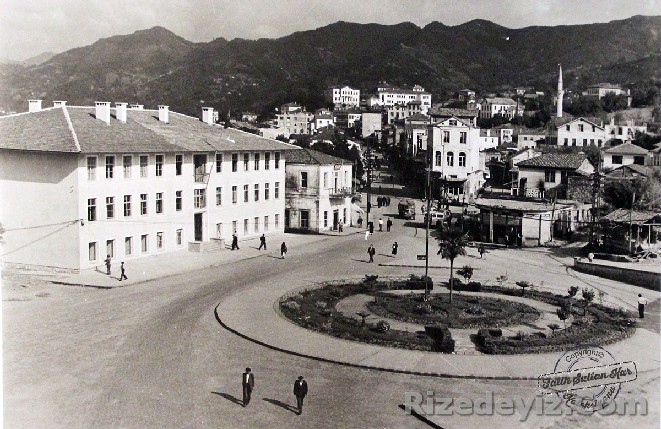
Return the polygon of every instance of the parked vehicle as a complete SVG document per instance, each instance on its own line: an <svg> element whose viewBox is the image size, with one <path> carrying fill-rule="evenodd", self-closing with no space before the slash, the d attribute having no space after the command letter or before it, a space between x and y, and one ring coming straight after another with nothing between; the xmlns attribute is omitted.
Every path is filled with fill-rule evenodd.
<svg viewBox="0 0 661 429"><path fill-rule="evenodd" d="M405 219L415 219L416 210L415 209L415 203L413 200L405 199L399 201L398 206L398 210L399 216Z"/></svg>
<svg viewBox="0 0 661 429"><path fill-rule="evenodd" d="M432 209L429 213L425 213L425 217L424 221L426 225L426 223L429 216L430 227L435 227L439 225L440 224L442 224L445 218L445 211L437 211Z"/></svg>

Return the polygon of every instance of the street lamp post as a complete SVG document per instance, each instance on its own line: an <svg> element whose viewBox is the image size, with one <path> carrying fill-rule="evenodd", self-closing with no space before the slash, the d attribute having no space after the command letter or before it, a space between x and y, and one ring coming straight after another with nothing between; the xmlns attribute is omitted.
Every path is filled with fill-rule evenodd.
<svg viewBox="0 0 661 429"><path fill-rule="evenodd" d="M432 198L431 193L431 158L428 154L427 159L427 175L426 179L427 197L427 203L425 225L426 230L425 243L425 251L426 249L425 258L425 295L424 299L426 302L429 298L428 275L429 261L429 230L431 215L430 217L431 201Z"/></svg>

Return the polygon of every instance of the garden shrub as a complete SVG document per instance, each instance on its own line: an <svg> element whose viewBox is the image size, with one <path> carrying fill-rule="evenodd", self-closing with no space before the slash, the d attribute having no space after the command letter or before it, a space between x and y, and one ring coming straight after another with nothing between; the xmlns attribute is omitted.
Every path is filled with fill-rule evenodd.
<svg viewBox="0 0 661 429"><path fill-rule="evenodd" d="M437 326L425 326L425 331L428 336L432 338L433 343L432 347L432 351L444 353L450 353L454 352L455 348L455 342L452 338L451 333L447 327Z"/></svg>
<svg viewBox="0 0 661 429"><path fill-rule="evenodd" d="M381 320L376 324L376 330L382 332L386 332L390 330L390 325L387 321Z"/></svg>
<svg viewBox="0 0 661 429"><path fill-rule="evenodd" d="M408 280L406 280L406 289L417 290L425 290L425 282L429 290L433 290L433 282L431 277L427 276L418 276L411 274ZM426 283L425 281L426 278Z"/></svg>

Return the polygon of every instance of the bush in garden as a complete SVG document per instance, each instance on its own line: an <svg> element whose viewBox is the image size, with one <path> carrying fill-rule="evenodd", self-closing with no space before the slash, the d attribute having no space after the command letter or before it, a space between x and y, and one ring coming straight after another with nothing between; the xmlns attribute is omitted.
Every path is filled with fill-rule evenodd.
<svg viewBox="0 0 661 429"><path fill-rule="evenodd" d="M466 265L457 271L457 275L458 275L464 278L466 282L469 282L474 273L474 268L468 265Z"/></svg>
<svg viewBox="0 0 661 429"><path fill-rule="evenodd" d="M455 342L452 338L450 331L447 327L439 326L425 326L425 333L432 339L433 343L432 347L432 351L446 353L450 353L454 352L455 348Z"/></svg>
<svg viewBox="0 0 661 429"><path fill-rule="evenodd" d="M324 301L319 300L315 302L315 307L317 307L319 309L323 309L327 308L327 303Z"/></svg>
<svg viewBox="0 0 661 429"><path fill-rule="evenodd" d="M517 280L516 285L522 288L522 296L525 296L525 289L532 286L532 284L528 281L518 281Z"/></svg>
<svg viewBox="0 0 661 429"><path fill-rule="evenodd" d="M288 300L281 304L281 306L290 310L294 311L298 311L300 310L301 306L298 302L292 300Z"/></svg>
<svg viewBox="0 0 661 429"><path fill-rule="evenodd" d="M390 325L387 321L381 320L376 324L376 330L382 332L386 332L390 330Z"/></svg>

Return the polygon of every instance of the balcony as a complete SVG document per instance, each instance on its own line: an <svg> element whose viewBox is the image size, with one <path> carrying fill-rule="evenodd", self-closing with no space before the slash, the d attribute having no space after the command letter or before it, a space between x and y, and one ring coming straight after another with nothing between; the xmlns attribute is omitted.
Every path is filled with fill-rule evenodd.
<svg viewBox="0 0 661 429"><path fill-rule="evenodd" d="M328 190L329 192L329 197L332 199L346 198L352 195L352 189L349 187L345 188L332 188Z"/></svg>
<svg viewBox="0 0 661 429"><path fill-rule="evenodd" d="M208 173L195 173L194 176L194 182L197 183L204 183L206 184L208 182L210 174Z"/></svg>

